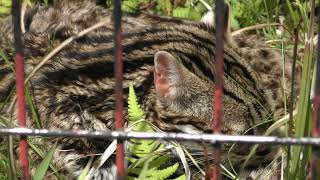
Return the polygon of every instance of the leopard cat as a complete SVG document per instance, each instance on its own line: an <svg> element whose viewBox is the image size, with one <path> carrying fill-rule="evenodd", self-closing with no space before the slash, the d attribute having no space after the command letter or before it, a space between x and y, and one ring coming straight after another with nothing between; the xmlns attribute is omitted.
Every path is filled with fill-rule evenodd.
<svg viewBox="0 0 320 180"><path fill-rule="evenodd" d="M43 128L60 129L114 130L114 89L115 85L113 59L113 33L112 12L89 1L57 1L48 7L36 6L27 10L24 20L26 32L22 35L26 60L26 74L30 73L39 62L53 49L66 39L101 21L111 21L106 25L76 39L61 50L42 67L32 78L28 85ZM214 79L215 73L214 63L215 47L215 33L212 13L208 13L201 23L150 15L142 13L134 14L124 14L122 19L123 37L123 91L128 92L129 83L133 83L138 97L148 120L164 131L173 132L203 133L212 131L212 98L215 87ZM224 59L223 124L222 133L234 135L244 134L261 135L270 123L250 128L271 118L278 119L284 114L283 98L288 95L292 80L291 74L292 64L291 59L286 58L284 76L282 79L282 55L277 50L271 49L254 35L238 35L233 37L229 36L224 48ZM90 159L85 155L102 153L110 142L109 140L96 140L81 138L59 138L59 146L54 155L53 164L70 179L76 178ZM15 77L12 69L13 63L13 40L11 15L0 22L0 46L12 62L6 62L0 56L0 101L3 105L0 113L16 120L16 112L7 112L12 98L7 98L14 87ZM250 169L257 170L252 173L245 171L243 178L259 179L262 171L257 169L263 167L274 159L274 154L279 148L261 145L256 154L249 163ZM233 153L233 165L239 168L249 150L249 145L237 145ZM115 167L111 161L94 176L98 179L115 179ZM227 165L225 153L231 146L225 143L222 147L222 163ZM186 146L196 152L203 152L203 148L186 142ZM28 127L34 127L34 122L28 110ZM277 173L268 171L262 179L267 179ZM56 139L40 142L49 147ZM127 108L127 92L124 93L123 100ZM127 118L126 107L123 112ZM285 82L287 89L282 88ZM192 179L200 178L193 175Z"/></svg>

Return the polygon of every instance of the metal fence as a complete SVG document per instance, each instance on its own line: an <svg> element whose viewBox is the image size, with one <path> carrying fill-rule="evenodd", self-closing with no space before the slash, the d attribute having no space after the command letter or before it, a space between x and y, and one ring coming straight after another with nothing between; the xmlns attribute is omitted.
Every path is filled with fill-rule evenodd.
<svg viewBox="0 0 320 180"><path fill-rule="evenodd" d="M115 123L116 131L110 132L106 132L79 130L58 130L36 129L26 128L26 115L24 91L24 59L20 25L20 4L19 0L12 0L14 32L14 38L16 78L16 86L18 110L19 128L4 129L0 129L0 135L17 135L21 137L20 142L20 165L22 173L22 179L30 180L30 176L28 170L28 146L26 138L30 136L65 137L77 137L111 139L118 139L116 155L117 177L120 179L125 179L124 150L123 140L133 139L152 139L205 142L209 143L213 145L213 160L214 158L212 178L213 180L221 179L220 158L220 153L219 144L224 143L266 144L297 145L309 145L313 146L313 153L310 160L311 166L311 179L316 179L320 178L319 172L317 170L317 165L319 165L319 152L320 140L319 136L320 126L320 118L319 114L320 110L320 42L318 37L316 82L315 95L313 101L313 112L312 133L313 137L295 138L284 138L268 136L234 136L221 134L223 101L222 103L223 87L223 53L224 41L223 37L226 20L226 5L223 0L217 0L215 9L216 31L216 44L215 65L216 67L215 86L213 110L213 130L214 134L203 134L199 135L182 133L157 133L135 132L126 132L122 131L124 124L122 94L122 74L123 70L122 57L122 40L121 17L121 0L114 0L114 8L113 12L114 24L114 52L115 64L114 62L116 83L115 90L116 101L115 114ZM320 22L320 17L318 12L318 22Z"/></svg>

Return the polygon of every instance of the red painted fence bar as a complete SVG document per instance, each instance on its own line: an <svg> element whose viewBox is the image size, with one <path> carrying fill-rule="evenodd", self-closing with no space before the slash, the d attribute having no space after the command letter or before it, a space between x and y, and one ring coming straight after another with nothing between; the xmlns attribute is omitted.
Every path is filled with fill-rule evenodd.
<svg viewBox="0 0 320 180"><path fill-rule="evenodd" d="M20 1L18 0L13 0L12 3L12 11L13 19L12 17L14 28L14 36L15 58L16 81L17 104L18 106L18 114L19 126L21 127L25 127L26 125L26 111L25 106L24 83L24 57L22 45L20 23ZM19 155L21 171L21 179L25 180L29 180L30 178L28 170L28 146L26 136L21 136L19 147L20 147L20 153Z"/></svg>
<svg viewBox="0 0 320 180"><path fill-rule="evenodd" d="M216 46L215 57L214 57L216 72L214 77L215 89L213 100L213 132L217 134L221 133L223 113L223 84L224 64L223 60L224 60L223 54L224 44L224 36L226 20L226 5L223 0L217 0L216 3L215 13L216 33ZM213 158L214 161L213 166L213 180L220 180L221 177L220 156L220 152L219 145L214 147Z"/></svg>
<svg viewBox="0 0 320 180"><path fill-rule="evenodd" d="M320 40L318 36L317 52L316 69L315 86L313 104L313 108L312 131L312 136L315 137L319 137L320 129ZM312 148L311 163L311 179L314 180L318 180L320 177L320 148L317 146L313 146ZM318 27L318 35L320 35L320 15L319 6L317 9Z"/></svg>
<svg viewBox="0 0 320 180"><path fill-rule="evenodd" d="M115 60L114 67L114 73L116 82L115 85L115 98L116 96L115 103L115 126L117 130L123 130L124 123L123 116L123 84L122 86L123 78L123 73L122 50L122 37L121 18L122 14L121 9L121 0L115 0L113 1L114 5L113 13L114 33L114 56ZM125 178L124 155L124 145L122 141L118 140L116 155L117 177L118 180L126 179Z"/></svg>

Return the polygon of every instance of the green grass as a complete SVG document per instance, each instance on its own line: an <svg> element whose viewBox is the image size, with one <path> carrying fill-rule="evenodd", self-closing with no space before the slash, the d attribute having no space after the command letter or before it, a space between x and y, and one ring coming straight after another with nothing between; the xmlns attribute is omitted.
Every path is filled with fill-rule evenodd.
<svg viewBox="0 0 320 180"><path fill-rule="evenodd" d="M295 137L311 136L311 104L310 97L313 74L315 61L314 47L311 41L306 41L305 46L303 60L303 64L302 79L300 89L298 105L298 113L296 121L296 126ZM289 179L305 179L306 177L305 169L310 155L310 147L304 146L298 146L292 148L291 155L292 159L290 160L289 175ZM304 16L302 16L303 22L303 29L308 29L306 37L308 39L313 39L314 35L314 26L313 21L314 15L314 11L311 11L310 20ZM299 7L300 13L304 12L302 4ZM314 10L314 1L311 5L311 9ZM302 155L302 159L300 158Z"/></svg>

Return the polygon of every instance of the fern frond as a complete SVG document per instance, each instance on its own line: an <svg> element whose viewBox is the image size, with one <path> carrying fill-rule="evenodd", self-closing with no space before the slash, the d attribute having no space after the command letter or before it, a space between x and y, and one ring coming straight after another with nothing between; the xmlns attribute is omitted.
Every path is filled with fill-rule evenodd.
<svg viewBox="0 0 320 180"><path fill-rule="evenodd" d="M153 168L148 171L149 177L148 177L145 179L152 180L162 180L167 178L176 172L179 166L179 163L175 163L175 164L164 169L158 170L155 168Z"/></svg>
<svg viewBox="0 0 320 180"><path fill-rule="evenodd" d="M144 113L141 107L138 103L137 97L136 97L134 89L132 84L131 82L129 88L128 105L128 109L129 121L136 121L142 119L146 118L145 117Z"/></svg>
<svg viewBox="0 0 320 180"><path fill-rule="evenodd" d="M167 167L163 169L163 165L166 165L167 160L171 157L167 153L161 154L158 152L165 152L161 150L166 150L163 144L158 141L154 140L145 140L135 139L130 141L129 148L132 156L127 159L132 163L128 170L130 175L126 178L132 180L143 180L147 179L158 180L163 180L169 177L175 173L179 167L179 163ZM139 131L150 132L154 131L151 126L151 125L144 121L138 122L142 119L146 119L144 113L141 107L138 103L138 101L134 91L133 85L131 83L129 87L128 105L128 109L129 123L136 123L132 130L135 131Z"/></svg>
<svg viewBox="0 0 320 180"><path fill-rule="evenodd" d="M182 175L172 180L186 180L187 178L185 174Z"/></svg>

